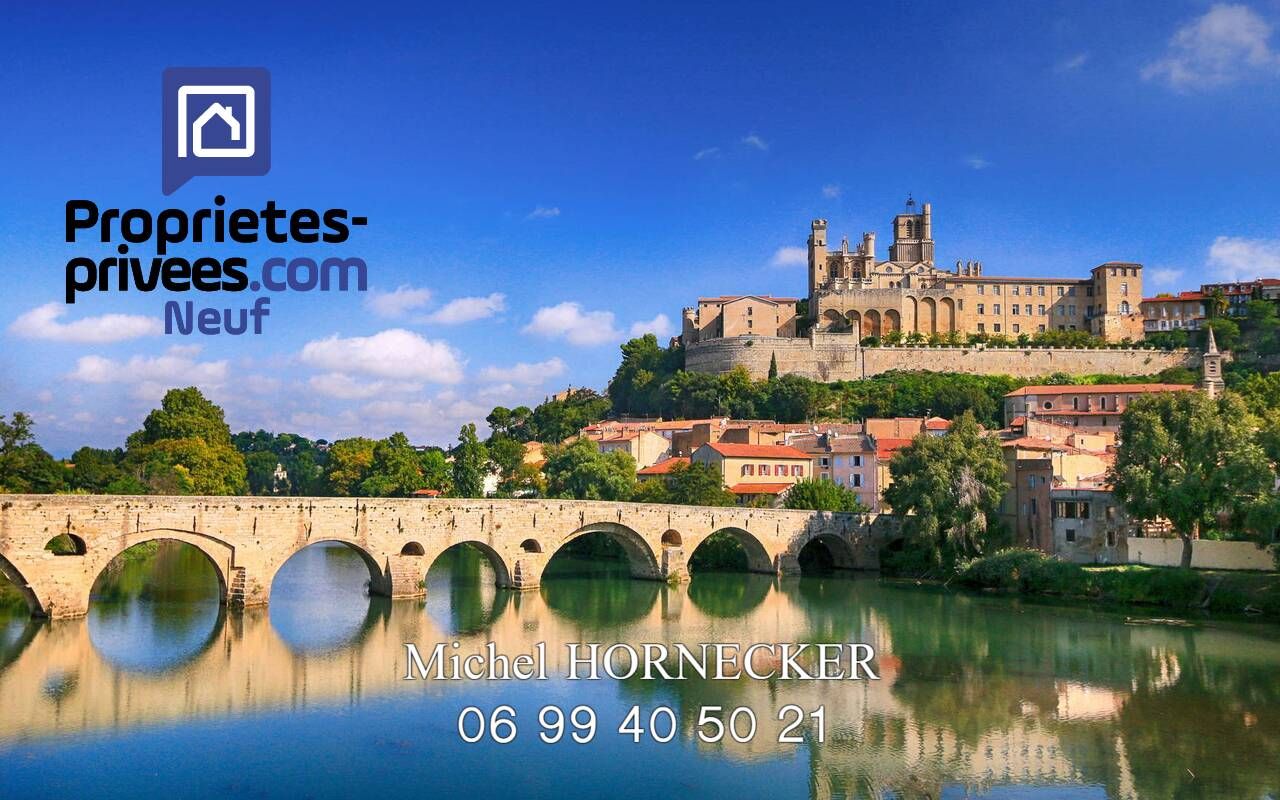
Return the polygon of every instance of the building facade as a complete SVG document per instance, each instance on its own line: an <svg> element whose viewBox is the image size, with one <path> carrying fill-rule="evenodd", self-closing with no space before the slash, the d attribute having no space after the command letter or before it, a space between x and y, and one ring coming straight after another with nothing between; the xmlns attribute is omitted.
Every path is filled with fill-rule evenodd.
<svg viewBox="0 0 1280 800"><path fill-rule="evenodd" d="M800 327L810 327L820 332L852 334L854 342L870 336L882 337L894 331L904 334L997 334L1014 337L1052 331L1087 331L1111 341L1142 339L1142 264L1112 261L1093 268L1087 277L1076 279L987 276L980 261L957 261L953 270L936 266L931 203L919 207L909 199L905 211L892 219L892 240L885 261L878 257L875 232L866 232L854 247L846 237L837 249L829 247L827 220L813 220L808 241L808 313L802 325L780 307L795 300L762 296L731 296L700 299L698 307L684 309L684 344L752 333L792 337Z"/></svg>
<svg viewBox="0 0 1280 800"><path fill-rule="evenodd" d="M1204 305L1205 295L1201 292L1184 291L1176 295L1170 294L1162 294L1143 299L1141 305L1145 333L1179 330L1195 331L1200 329L1206 317Z"/></svg>

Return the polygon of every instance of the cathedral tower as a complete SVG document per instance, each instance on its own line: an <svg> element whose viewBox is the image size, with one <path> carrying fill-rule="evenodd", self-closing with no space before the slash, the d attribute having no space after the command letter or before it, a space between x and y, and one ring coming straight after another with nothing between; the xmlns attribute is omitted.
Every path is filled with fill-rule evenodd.
<svg viewBox="0 0 1280 800"><path fill-rule="evenodd" d="M934 242L932 236L931 204L925 202L918 213L914 199L908 198L905 211L894 218L893 225L894 240L889 250L889 261L912 264L922 262L932 265L934 261Z"/></svg>

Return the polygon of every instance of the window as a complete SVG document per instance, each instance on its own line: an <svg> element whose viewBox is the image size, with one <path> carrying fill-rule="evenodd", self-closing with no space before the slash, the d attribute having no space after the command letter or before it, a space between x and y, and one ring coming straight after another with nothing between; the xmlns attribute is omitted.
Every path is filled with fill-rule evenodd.
<svg viewBox="0 0 1280 800"><path fill-rule="evenodd" d="M1105 519L1109 521L1114 521L1116 518L1116 507L1112 505L1107 505L1105 508Z"/></svg>
<svg viewBox="0 0 1280 800"><path fill-rule="evenodd" d="M977 305L977 313L980 315L985 313L985 304L981 303Z"/></svg>
<svg viewBox="0 0 1280 800"><path fill-rule="evenodd" d="M863 466L862 457L863 456L857 455L851 457L851 462L852 466L857 467Z"/></svg>
<svg viewBox="0 0 1280 800"><path fill-rule="evenodd" d="M777 464L774 468L774 475L782 477L786 476L788 472L787 465L783 464Z"/></svg>
<svg viewBox="0 0 1280 800"><path fill-rule="evenodd" d="M747 325L748 329L754 328L753 327L753 322L752 318L747 320Z"/></svg>
<svg viewBox="0 0 1280 800"><path fill-rule="evenodd" d="M979 333L984 333L985 331L985 323L978 323L977 327Z"/></svg>
<svg viewBox="0 0 1280 800"><path fill-rule="evenodd" d="M1038 504L1036 498L1030 498L1030 510L1032 515L1038 515Z"/></svg>
<svg viewBox="0 0 1280 800"><path fill-rule="evenodd" d="M1021 332L1020 331L1020 324L1016 323L1012 325L1012 332L1016 334Z"/></svg>
<svg viewBox="0 0 1280 800"><path fill-rule="evenodd" d="M1076 287L1073 286L1068 288L1068 293L1067 291L1068 296L1076 296Z"/></svg>
<svg viewBox="0 0 1280 800"><path fill-rule="evenodd" d="M1038 293L1037 291L1038 296L1045 296L1045 288L1043 285L1038 287Z"/></svg>
<svg viewBox="0 0 1280 800"><path fill-rule="evenodd" d="M999 323L995 323L993 327L993 332L996 333L1000 333L1001 331L1001 324Z"/></svg>
<svg viewBox="0 0 1280 800"><path fill-rule="evenodd" d="M1057 296L1061 297L1062 296L1064 295L1064 287L1059 286L1058 288L1057 286Z"/></svg>
<svg viewBox="0 0 1280 800"><path fill-rule="evenodd" d="M1028 475L1028 488L1035 489L1037 482L1037 475Z"/></svg>
<svg viewBox="0 0 1280 800"><path fill-rule="evenodd" d="M747 310L747 315L750 316L753 314L753 307L748 305Z"/></svg>
<svg viewBox="0 0 1280 800"><path fill-rule="evenodd" d="M1086 501L1078 502L1079 510L1078 518L1085 519L1089 519L1091 516L1091 503Z"/></svg>
<svg viewBox="0 0 1280 800"><path fill-rule="evenodd" d="M1076 540L1076 532L1074 528L1069 528L1065 530L1065 541L1068 543L1074 543Z"/></svg>
<svg viewBox="0 0 1280 800"><path fill-rule="evenodd" d="M1019 304L1011 304L1011 312L1014 316L1019 314Z"/></svg>
<svg viewBox="0 0 1280 800"><path fill-rule="evenodd" d="M760 476L770 476L770 466L767 464L760 464L758 468Z"/></svg>
<svg viewBox="0 0 1280 800"><path fill-rule="evenodd" d="M1042 404L1043 409L1050 410L1054 407L1051 401L1046 400Z"/></svg>
<svg viewBox="0 0 1280 800"><path fill-rule="evenodd" d="M1025 315L1032 315L1032 304L1026 304L1024 308Z"/></svg>
<svg viewBox="0 0 1280 800"><path fill-rule="evenodd" d="M791 472L792 476L797 477L803 477L803 465L793 465L791 468Z"/></svg>
<svg viewBox="0 0 1280 800"><path fill-rule="evenodd" d="M1043 324L1039 324L1041 325L1038 325L1038 331L1041 332L1045 332L1047 327Z"/></svg>
<svg viewBox="0 0 1280 800"><path fill-rule="evenodd" d="M1121 283L1121 296L1128 296L1128 283Z"/></svg>
<svg viewBox="0 0 1280 800"><path fill-rule="evenodd" d="M1001 312L1001 307L999 303L993 305L993 314L999 315Z"/></svg>
<svg viewBox="0 0 1280 800"><path fill-rule="evenodd" d="M823 468L828 468L830 465L830 459L827 457L820 457L820 466Z"/></svg>
<svg viewBox="0 0 1280 800"><path fill-rule="evenodd" d="M754 466L750 464L744 464L741 469L741 474L744 476L750 476L754 475Z"/></svg>
<svg viewBox="0 0 1280 800"><path fill-rule="evenodd" d="M1016 286L1013 286L1011 290L1011 294L1015 296L1019 295L1020 293L1020 287Z"/></svg>
<svg viewBox="0 0 1280 800"><path fill-rule="evenodd" d="M1043 304L1038 304L1038 315L1045 315L1046 311L1046 306Z"/></svg>
<svg viewBox="0 0 1280 800"><path fill-rule="evenodd" d="M1115 547L1115 532L1109 530L1106 534L1106 547Z"/></svg>
<svg viewBox="0 0 1280 800"><path fill-rule="evenodd" d="M862 475L856 473L852 475L852 486L859 489L862 485Z"/></svg>
<svg viewBox="0 0 1280 800"><path fill-rule="evenodd" d="M998 285L993 285L993 294L998 295L1002 294L1001 293L1001 289L1000 285L996 284Z"/></svg>
<svg viewBox="0 0 1280 800"><path fill-rule="evenodd" d="M977 287L977 295L985 295L985 285L979 284Z"/></svg>
<svg viewBox="0 0 1280 800"><path fill-rule="evenodd" d="M1072 398L1072 406L1073 410L1079 410L1079 398L1080 397L1076 396Z"/></svg>

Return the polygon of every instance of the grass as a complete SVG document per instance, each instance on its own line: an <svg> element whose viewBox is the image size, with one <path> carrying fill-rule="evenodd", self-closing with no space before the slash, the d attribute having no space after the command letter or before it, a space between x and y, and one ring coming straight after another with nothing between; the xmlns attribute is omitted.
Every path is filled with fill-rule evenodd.
<svg viewBox="0 0 1280 800"><path fill-rule="evenodd" d="M1111 566L1085 566L1057 560L1038 551L1014 548L962 564L956 578L960 584L971 588L1012 592L1028 595L1053 596L1106 603L1157 606L1179 610L1205 610L1223 613L1248 613L1280 618L1280 573L1201 570L1135 565Z"/></svg>

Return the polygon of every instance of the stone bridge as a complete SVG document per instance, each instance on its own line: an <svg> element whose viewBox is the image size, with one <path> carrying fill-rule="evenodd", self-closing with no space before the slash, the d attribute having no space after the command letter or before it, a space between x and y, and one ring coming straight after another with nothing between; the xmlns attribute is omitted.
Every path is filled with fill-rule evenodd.
<svg viewBox="0 0 1280 800"><path fill-rule="evenodd" d="M0 572L22 591L34 615L58 618L85 615L96 577L127 548L153 540L178 540L198 548L214 564L221 581L221 600L234 608L267 604L276 572L296 552L318 542L340 542L360 553L370 572L370 592L395 598L423 596L425 574L438 555L457 544L473 544L488 556L501 586L520 590L538 587L547 561L565 544L588 533L603 532L625 549L634 578L671 581L688 579L687 559L713 532L726 531L743 544L751 571L785 575L799 572L799 552L812 542L827 549L836 568L876 569L880 542L890 526L890 518L825 512L725 507L702 507L563 500L515 500L43 495L0 495ZM75 553L56 556L46 545L65 533Z"/></svg>

